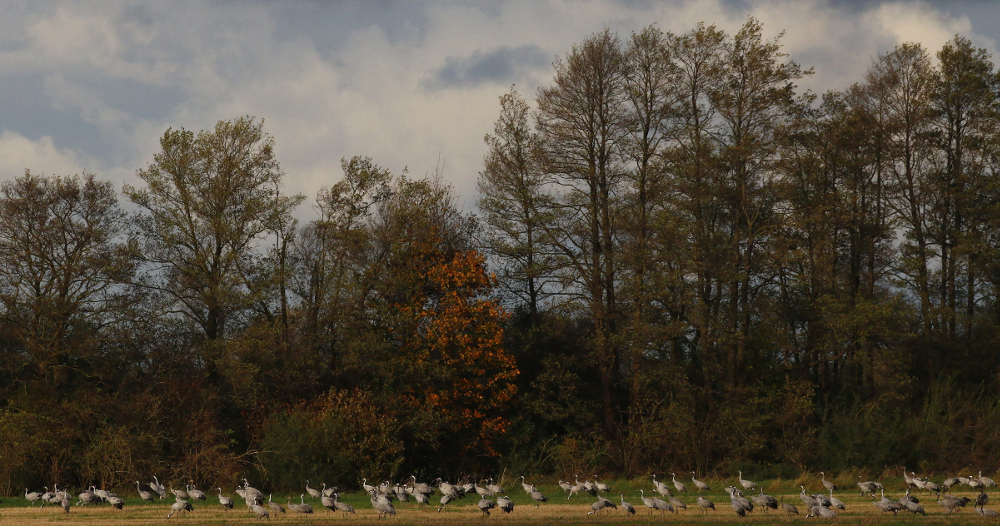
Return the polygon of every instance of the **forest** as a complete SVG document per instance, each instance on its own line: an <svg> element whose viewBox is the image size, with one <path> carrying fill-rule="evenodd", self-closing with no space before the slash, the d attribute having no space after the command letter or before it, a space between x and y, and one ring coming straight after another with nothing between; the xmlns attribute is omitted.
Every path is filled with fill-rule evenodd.
<svg viewBox="0 0 1000 526"><path fill-rule="evenodd" d="M246 477L263 487L299 488L306 478L349 489L370 480L532 474L633 476L678 471L751 473L760 478L789 476L806 471L910 467L929 472L970 467L994 470L1000 437L1000 77L989 53L957 35L937 51L906 42L872 59L865 75L845 90L815 94L796 85L813 70L797 65L752 17L734 34L703 23L680 35L651 26L626 36L607 30L589 36L553 62L552 82L528 96L512 88L501 96L479 175L475 207L466 211L442 177L391 173L366 156L350 157L316 196L286 194L279 142L257 117L237 117L203 131L168 128L152 161L121 189L91 173L47 175L29 170L0 184L0 495L52 484L122 488L151 477L227 488Z"/></svg>

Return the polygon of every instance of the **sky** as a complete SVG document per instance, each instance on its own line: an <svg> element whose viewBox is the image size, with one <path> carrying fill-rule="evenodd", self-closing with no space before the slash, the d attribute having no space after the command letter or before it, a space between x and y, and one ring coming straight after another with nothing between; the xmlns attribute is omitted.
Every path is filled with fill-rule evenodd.
<svg viewBox="0 0 1000 526"><path fill-rule="evenodd" d="M820 93L859 81L873 59L904 41L918 41L933 53L958 33L996 55L1000 32L1000 6L994 1L738 0L647 1L641 0L491 1L136 1L5 1L0 32L0 181L14 179L28 169L37 174L68 175L90 172L117 185L139 183L135 173L151 163L161 136L170 127L195 131L212 128L217 121L248 115L264 119L264 130L274 137L278 158L285 172L286 193L303 193L311 204L318 190L341 178L340 159L362 154L397 175L404 170L415 177L438 173L456 190L466 210L474 210L476 181L485 152L484 135L491 132L499 111L499 97L513 86L528 99L552 82L552 62L593 33L609 28L624 38L654 23L663 30L683 34L703 21L733 34L751 15L761 20L767 37L778 37L790 59L816 71L799 86ZM298 215L310 219L308 204Z"/></svg>

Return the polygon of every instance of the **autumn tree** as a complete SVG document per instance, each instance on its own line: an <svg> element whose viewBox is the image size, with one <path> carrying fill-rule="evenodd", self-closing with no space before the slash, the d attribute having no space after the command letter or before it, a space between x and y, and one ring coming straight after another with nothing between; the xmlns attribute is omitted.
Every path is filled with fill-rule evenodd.
<svg viewBox="0 0 1000 526"><path fill-rule="evenodd" d="M555 180L556 190L551 197L553 220L546 223L548 237L561 253L566 270L564 278L584 306L593 326L594 361L600 373L600 393L604 431L612 435L620 418L620 318L618 293L620 268L618 209L624 174L620 152L625 140L623 129L625 117L623 93L624 59L619 39L609 29L590 37L563 58L556 61L554 85L538 92L538 130L544 145L544 168Z"/></svg>
<svg viewBox="0 0 1000 526"><path fill-rule="evenodd" d="M266 232L281 230L290 210L302 200L301 196L281 196L283 174L275 155L274 140L263 131L263 122L244 116L231 121L220 121L213 130L196 133L182 129L169 129L160 140L161 151L154 156L154 162L136 174L146 183L144 188L126 186L125 193L142 211L136 223L143 240L143 254L150 268L148 286L166 295L175 306L174 310L195 324L204 338L211 341L226 336L229 322L237 318L250 301L246 278L253 261L255 245Z"/></svg>
<svg viewBox="0 0 1000 526"><path fill-rule="evenodd" d="M60 397L73 370L99 351L96 329L120 319L124 308L132 301L128 286L136 271L135 247L126 238L126 221L111 183L99 180L92 174L64 177L37 176L26 171L24 175L0 185L0 293L6 337L13 347L5 363L9 366L19 365L34 371L43 387L34 396Z"/></svg>

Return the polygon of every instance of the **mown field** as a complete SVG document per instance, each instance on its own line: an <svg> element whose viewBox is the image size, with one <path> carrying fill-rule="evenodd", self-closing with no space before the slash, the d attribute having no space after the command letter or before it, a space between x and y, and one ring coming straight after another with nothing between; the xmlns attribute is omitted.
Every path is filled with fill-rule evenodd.
<svg viewBox="0 0 1000 526"><path fill-rule="evenodd" d="M807 518L799 497L798 484L808 482L807 491L814 494L822 488L817 480L776 480L763 482L765 492L799 507L800 516L787 515L779 509L762 513L757 510L748 518L739 518L731 510L728 497L719 481L712 481L712 491L700 494L716 503L717 510L706 514L694 504L697 493L680 494L679 498L688 504L688 509L674 514L652 513L642 505L638 489L644 489L648 496L653 486L646 480L618 481L611 484L614 494L606 496L618 504L618 492L624 491L626 500L636 507L636 516L628 517L619 509L606 510L595 516L587 516L591 503L597 500L587 495L573 497L569 502L560 488L554 484L538 485L551 501L536 507L516 482L506 484L510 498L516 503L514 513L506 516L495 509L490 517L484 517L476 507L478 496L470 496L449 505L440 513L436 511L437 506L422 506L410 503L396 503L397 516L380 521L363 493L344 493L341 498L356 508L355 515L335 514L324 509L317 499L307 499L316 512L312 515L282 514L270 518L285 524L391 523L396 524L461 524L470 521L499 521L504 524L621 524L654 523L693 524L703 522L715 525L753 523L804 524L825 519ZM73 507L67 516L58 506L30 507L24 497L5 497L0 505L0 523L24 525L60 524L65 526L143 524L165 521L173 498L151 503L142 502L136 497L126 495L125 510L113 510L108 505ZM998 521L978 516L971 505L950 516L927 492L916 493L927 513L926 517L908 514L886 515L874 508L869 497L860 497L856 485L838 481L842 488L835 494L848 508L835 519L839 523L892 525L896 524L961 525ZM193 525L226 525L260 522L238 506L234 511L224 511L212 496L207 501L193 502L195 511L170 518L170 522ZM896 500L903 494L904 486L901 480L883 480L889 498ZM274 495L274 501L284 504L291 495ZM974 493L964 488L955 494L974 497ZM1000 495L998 502L990 507L1000 509ZM299 502L297 493L292 502Z"/></svg>

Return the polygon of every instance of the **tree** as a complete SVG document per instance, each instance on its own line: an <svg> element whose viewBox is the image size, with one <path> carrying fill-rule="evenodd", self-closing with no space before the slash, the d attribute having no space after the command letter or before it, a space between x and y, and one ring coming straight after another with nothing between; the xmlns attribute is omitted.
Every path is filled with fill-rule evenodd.
<svg viewBox="0 0 1000 526"><path fill-rule="evenodd" d="M255 244L265 232L282 230L289 212L303 200L301 196L282 196L280 192L283 174L275 155L273 138L263 132L263 122L244 117L229 121L219 121L212 131L191 132L183 129L168 129L160 141L162 151L154 155L154 162L136 174L147 184L145 188L125 187L125 194L143 210L136 223L143 240L143 254L151 268L148 286L165 294L175 306L175 311L196 324L204 338L210 341L225 337L230 322L251 300L245 279L253 261Z"/></svg>
<svg viewBox="0 0 1000 526"><path fill-rule="evenodd" d="M550 246L546 243L543 223L549 220L544 201L543 189L547 181L538 164L540 141L529 125L529 105L513 88L500 98L501 114L495 124L493 135L486 135L484 140L489 148L478 183L479 196L478 205L483 214L486 246L502 269L500 283L525 306L532 323L537 323L540 302L545 298L552 280L555 263Z"/></svg>
<svg viewBox="0 0 1000 526"><path fill-rule="evenodd" d="M567 270L566 279L583 302L593 323L595 362L601 374L600 385L604 431L610 435L616 431L619 418L620 380L618 284L619 267L617 210L624 171L620 155L624 140L623 127L625 118L623 92L624 60L619 39L609 29L590 37L557 62L554 86L540 90L538 97L538 129L544 145L544 167L562 191L552 197L554 220L546 225L548 237L558 247Z"/></svg>
<svg viewBox="0 0 1000 526"><path fill-rule="evenodd" d="M60 397L70 371L86 363L85 357L99 350L96 340L98 329L115 321L132 299L127 286L136 271L135 245L124 238L126 231L125 215L119 207L113 185L87 173L82 176L56 177L36 176L27 171L23 176L0 185L0 300L7 337L13 340L16 351L5 361L9 366L20 362L13 356L19 356L35 371L42 387L33 396Z"/></svg>

